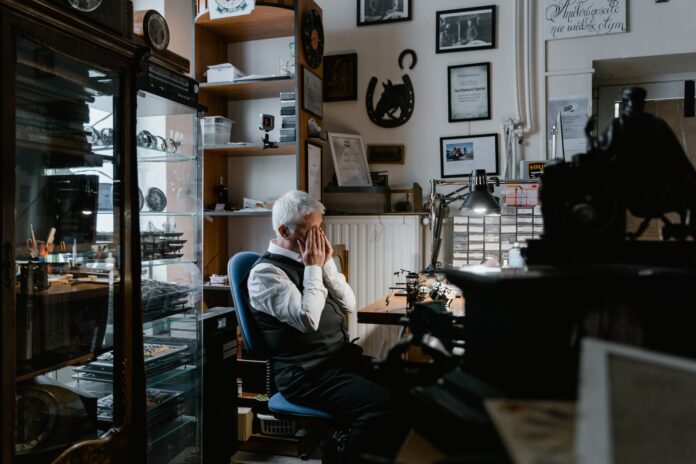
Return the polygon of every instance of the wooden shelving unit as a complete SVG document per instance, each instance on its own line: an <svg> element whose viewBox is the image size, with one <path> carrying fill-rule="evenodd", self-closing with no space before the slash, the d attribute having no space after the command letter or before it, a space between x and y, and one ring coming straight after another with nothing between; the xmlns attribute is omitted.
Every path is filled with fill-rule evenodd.
<svg viewBox="0 0 696 464"><path fill-rule="evenodd" d="M234 83L214 84L201 84L200 89L200 94L202 98L219 97L223 97L229 100L244 100L268 98L277 98L280 92L293 92L295 85L293 78L286 78L284 79L264 80Z"/></svg>
<svg viewBox="0 0 696 464"><path fill-rule="evenodd" d="M292 1L265 2L257 1L256 6L252 14L241 16L225 18L211 21L207 12L196 20L196 26L223 39L229 43L274 38L294 35L294 10Z"/></svg>
<svg viewBox="0 0 696 464"><path fill-rule="evenodd" d="M294 155L296 151L296 146L294 141L289 143L282 143L277 147L264 149L261 144L256 145L242 146L214 147L206 148L205 153L209 155L228 157L270 156L283 155Z"/></svg>

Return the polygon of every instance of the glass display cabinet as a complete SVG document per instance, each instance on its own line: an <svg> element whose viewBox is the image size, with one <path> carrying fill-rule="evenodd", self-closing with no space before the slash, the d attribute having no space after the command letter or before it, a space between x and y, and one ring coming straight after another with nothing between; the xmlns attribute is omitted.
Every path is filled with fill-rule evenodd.
<svg viewBox="0 0 696 464"><path fill-rule="evenodd" d="M150 62L137 96L137 125L136 134L140 219L140 231L142 267L142 306L147 406L147 427L149 463L200 462L202 351L200 329L196 316L202 309L202 203L201 160L198 143L198 116L196 82ZM188 92L189 98L178 98Z"/></svg>
<svg viewBox="0 0 696 464"><path fill-rule="evenodd" d="M139 325L139 284L140 248L137 222L131 219L138 203L133 135L136 121L127 111L135 102L135 70L141 51L126 40L114 36L107 41L88 26L81 32L76 20L22 6L9 6L0 1L0 45L3 74L0 78L0 103L3 109L0 142L3 170L0 174L0 239L2 244L1 293L2 360L2 463L39 463L55 461L102 462L110 455L113 459L127 459L144 454L144 383L142 372L142 332L130 330L134 321Z"/></svg>

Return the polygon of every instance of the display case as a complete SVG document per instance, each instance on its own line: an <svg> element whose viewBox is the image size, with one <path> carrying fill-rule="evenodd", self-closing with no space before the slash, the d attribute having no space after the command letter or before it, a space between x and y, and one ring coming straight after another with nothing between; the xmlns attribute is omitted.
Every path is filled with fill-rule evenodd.
<svg viewBox="0 0 696 464"><path fill-rule="evenodd" d="M199 113L195 81L151 63L141 81L137 99L137 124L136 135L140 205L140 229L142 256L142 317L143 323L147 404L149 463L181 462L185 460L200 461L201 443L201 417L202 339L197 317L202 310L202 202L201 161L198 139ZM167 89L152 83L165 81L179 90Z"/></svg>
<svg viewBox="0 0 696 464"><path fill-rule="evenodd" d="M60 461L101 462L107 458L127 460L143 454L141 398L142 336L131 324L139 323L139 274L132 272L140 266L138 226L133 219L136 170L132 135L135 121L128 113L135 100L135 71L142 51L119 36L98 35L92 27L80 28L80 20L40 3L0 1L1 102L3 110L0 138L3 169L0 173L0 239L2 243L1 293L2 365L2 463L38 463ZM112 398L111 415L107 418L100 413L100 401ZM108 378L107 382L82 382L83 375Z"/></svg>

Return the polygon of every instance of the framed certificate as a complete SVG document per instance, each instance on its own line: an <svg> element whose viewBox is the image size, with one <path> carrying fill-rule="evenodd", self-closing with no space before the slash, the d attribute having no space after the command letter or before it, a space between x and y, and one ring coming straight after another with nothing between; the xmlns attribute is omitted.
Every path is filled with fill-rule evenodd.
<svg viewBox="0 0 696 464"><path fill-rule="evenodd" d="M328 136L332 154L338 185L342 187L372 186L371 175L367 161L366 154L362 137L356 134L351 134L329 133Z"/></svg>
<svg viewBox="0 0 696 464"><path fill-rule="evenodd" d="M303 66L302 69L302 109L307 112L319 118L323 118L322 103L323 94L322 91L322 79L308 68Z"/></svg>
<svg viewBox="0 0 696 464"><path fill-rule="evenodd" d="M490 63L478 63L474 64L448 66L448 96L449 122L480 120L491 119L490 102Z"/></svg>
<svg viewBox="0 0 696 464"><path fill-rule="evenodd" d="M322 160L322 147L307 141L306 144L306 150L307 158L306 162L307 178L307 193L317 200L321 202L321 188Z"/></svg>

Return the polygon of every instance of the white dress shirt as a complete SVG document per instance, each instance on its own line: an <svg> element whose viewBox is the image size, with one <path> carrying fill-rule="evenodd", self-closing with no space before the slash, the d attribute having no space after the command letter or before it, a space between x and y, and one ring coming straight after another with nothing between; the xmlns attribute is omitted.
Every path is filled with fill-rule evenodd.
<svg viewBox="0 0 696 464"><path fill-rule="evenodd" d="M252 268L248 281L248 290L252 307L277 318L281 322L286 323L302 332L316 331L329 293L344 312L354 312L356 303L354 293L347 283L344 275L339 272L332 258L322 267L315 265L305 266L303 282L304 292L300 291L283 270L269 263L260 263ZM300 254L284 248L271 241L267 250L271 253L284 256L301 263L302 259Z"/></svg>

